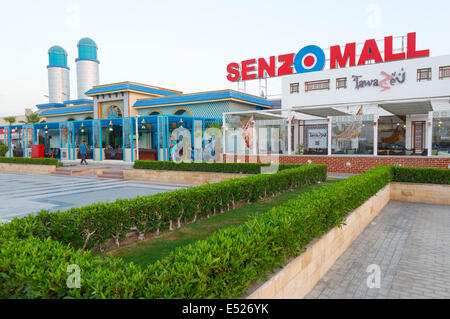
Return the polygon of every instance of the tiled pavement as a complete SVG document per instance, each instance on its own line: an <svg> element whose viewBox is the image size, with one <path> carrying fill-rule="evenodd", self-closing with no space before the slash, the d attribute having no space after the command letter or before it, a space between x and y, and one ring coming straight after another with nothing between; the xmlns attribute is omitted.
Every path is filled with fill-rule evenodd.
<svg viewBox="0 0 450 319"><path fill-rule="evenodd" d="M92 203L108 201L113 201L119 198L131 198L140 195L148 195L166 191L170 191L186 186L184 185L176 185L151 183L136 181L129 181L79 176L35 175L28 174L8 173L2 172L0 175L0 222L10 221L15 216L20 217L33 212L36 212L42 209L57 210L64 210L72 207L88 205Z"/></svg>
<svg viewBox="0 0 450 319"><path fill-rule="evenodd" d="M450 298L450 207L443 205L434 205L410 203L391 201L336 262L308 295L306 298ZM373 264L379 265L381 272L379 288L368 288L367 281L368 277L374 274L373 270L368 272L366 267Z"/></svg>

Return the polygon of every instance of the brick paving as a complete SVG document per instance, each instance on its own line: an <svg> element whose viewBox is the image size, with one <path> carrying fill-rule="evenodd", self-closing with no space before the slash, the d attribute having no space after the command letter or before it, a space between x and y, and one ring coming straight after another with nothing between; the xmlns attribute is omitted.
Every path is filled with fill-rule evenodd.
<svg viewBox="0 0 450 319"><path fill-rule="evenodd" d="M152 183L136 181L109 179L102 179L86 176L69 176L25 174L0 172L0 223L9 221L15 217L22 217L30 213L38 212L42 209L47 209L53 211L70 209L68 208L82 206L98 202L113 201L119 198L130 198L175 190L186 187L186 185Z"/></svg>
<svg viewBox="0 0 450 319"><path fill-rule="evenodd" d="M391 201L337 261L306 298L359 298L363 299L372 298L450 298L450 206L422 204ZM368 288L367 279L372 273L367 272L367 267L373 264L379 265L381 272L380 288Z"/></svg>

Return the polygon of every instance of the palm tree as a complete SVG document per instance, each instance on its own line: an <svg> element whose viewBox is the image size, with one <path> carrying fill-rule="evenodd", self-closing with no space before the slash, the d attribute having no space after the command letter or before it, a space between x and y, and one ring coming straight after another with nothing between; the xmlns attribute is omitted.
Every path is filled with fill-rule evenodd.
<svg viewBox="0 0 450 319"><path fill-rule="evenodd" d="M16 117L14 116L10 116L9 117L5 117L3 118L7 123L8 121L10 126L14 123L16 122Z"/></svg>
<svg viewBox="0 0 450 319"><path fill-rule="evenodd" d="M20 123L29 124L39 123L40 119L38 113L28 113L30 114L25 114L26 118L26 121L19 121Z"/></svg>

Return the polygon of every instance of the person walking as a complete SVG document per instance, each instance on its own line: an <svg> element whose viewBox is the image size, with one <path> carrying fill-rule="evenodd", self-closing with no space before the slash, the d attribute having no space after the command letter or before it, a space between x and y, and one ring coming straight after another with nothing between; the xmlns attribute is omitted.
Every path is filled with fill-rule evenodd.
<svg viewBox="0 0 450 319"><path fill-rule="evenodd" d="M85 165L89 165L88 164L86 160L87 154L87 150L86 141L83 141L79 148L80 149L81 161L80 165L82 165L84 161Z"/></svg>

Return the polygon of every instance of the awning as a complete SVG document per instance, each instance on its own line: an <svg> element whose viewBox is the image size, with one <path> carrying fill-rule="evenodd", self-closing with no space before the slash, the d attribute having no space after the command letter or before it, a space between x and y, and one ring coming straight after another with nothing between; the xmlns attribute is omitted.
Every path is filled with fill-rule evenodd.
<svg viewBox="0 0 450 319"><path fill-rule="evenodd" d="M379 104L379 108L380 107L389 112L395 115L402 116L412 114L427 114L428 112L433 110L432 106L430 101L422 101L420 102L407 102L393 103Z"/></svg>
<svg viewBox="0 0 450 319"><path fill-rule="evenodd" d="M315 107L317 108L307 108L295 109L295 112L297 112L305 114L319 117L336 116L348 115L348 113L343 112L331 107L325 107L319 108Z"/></svg>

